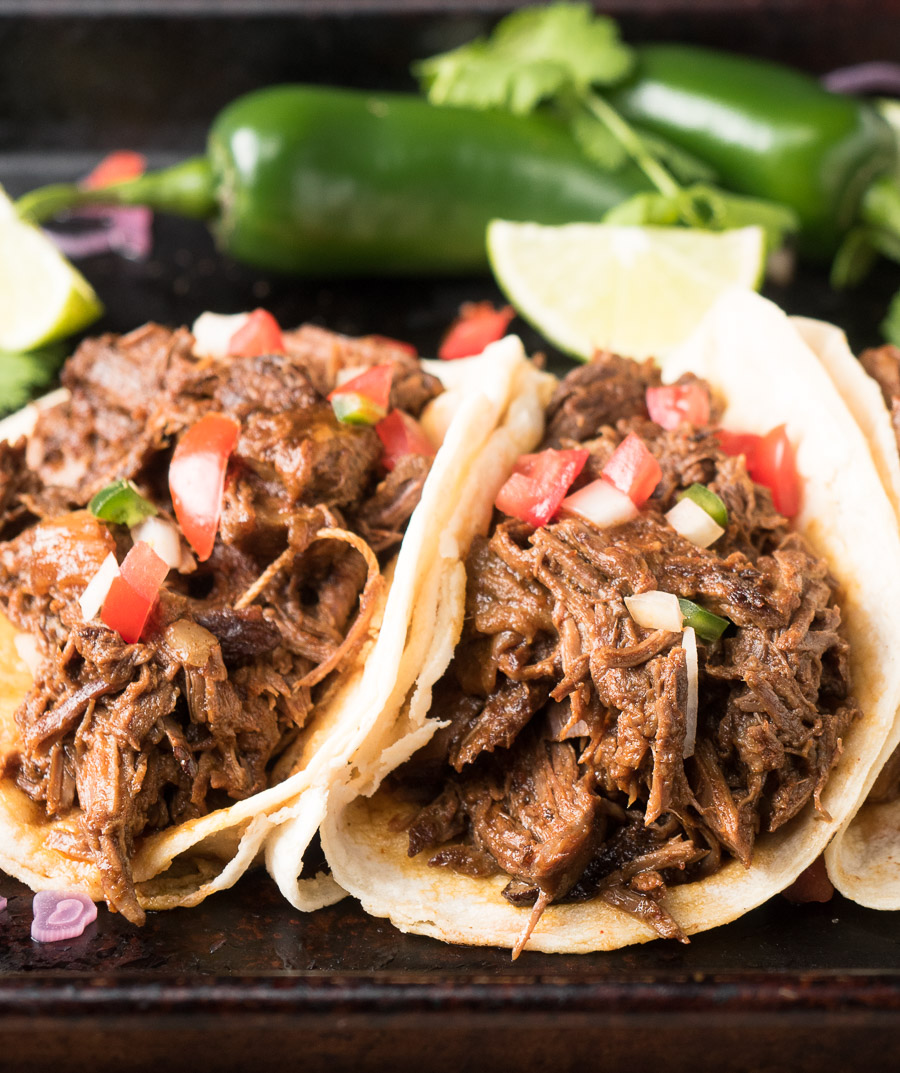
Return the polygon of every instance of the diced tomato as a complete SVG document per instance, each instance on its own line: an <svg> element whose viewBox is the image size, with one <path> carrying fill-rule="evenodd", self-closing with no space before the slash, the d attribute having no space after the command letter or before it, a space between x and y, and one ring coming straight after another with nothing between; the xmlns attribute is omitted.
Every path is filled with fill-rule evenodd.
<svg viewBox="0 0 900 1073"><path fill-rule="evenodd" d="M451 326L438 349L438 357L443 360L455 360L480 354L489 344L502 338L516 313L510 305L498 310L489 301L479 303L467 303L462 306L459 318Z"/></svg>
<svg viewBox="0 0 900 1073"><path fill-rule="evenodd" d="M716 435L725 453L731 455L744 454L748 473L755 482L770 489L775 509L787 517L793 517L800 509L801 485L796 466L794 449L787 436L785 426L781 424L762 436L719 429Z"/></svg>
<svg viewBox="0 0 900 1073"><path fill-rule="evenodd" d="M328 395L328 399L333 401L337 397L343 394L354 394L362 396L368 399L378 407L386 411L388 404L393 375L394 366L389 362L370 367L341 384Z"/></svg>
<svg viewBox="0 0 900 1073"><path fill-rule="evenodd" d="M249 314L246 321L234 334L229 341L227 351L228 356L241 357L251 357L267 354L285 353L285 346L281 330L275 318L266 310L259 308Z"/></svg>
<svg viewBox="0 0 900 1073"><path fill-rule="evenodd" d="M118 575L113 579L101 609L101 619L111 629L117 631L126 643L135 643L140 639L151 611L157 599L160 588L168 572L168 566L146 542L138 541L127 554L121 565Z"/></svg>
<svg viewBox="0 0 900 1073"><path fill-rule="evenodd" d="M602 477L630 497L639 508L650 496L663 476L659 464L639 436L631 432L618 446L602 470Z"/></svg>
<svg viewBox="0 0 900 1073"><path fill-rule="evenodd" d="M136 178L143 174L146 168L146 159L141 153L125 150L112 152L102 160L97 165L81 183L84 188L95 189Z"/></svg>
<svg viewBox="0 0 900 1073"><path fill-rule="evenodd" d="M754 453L753 460L748 459L748 469L753 479L771 490L775 509L787 517L792 517L798 513L800 505L801 487L796 465L794 449L788 438L785 425L779 425L762 437Z"/></svg>
<svg viewBox="0 0 900 1073"><path fill-rule="evenodd" d="M427 457L433 457L436 451L419 423L408 414L401 410L395 409L376 424L375 429L383 445L382 463L388 471L392 471L400 459L408 455L421 455Z"/></svg>
<svg viewBox="0 0 900 1073"><path fill-rule="evenodd" d="M418 358L418 350L416 346L407 342L378 334L374 334L367 337L369 341L380 345L389 346L404 352L413 358Z"/></svg>
<svg viewBox="0 0 900 1073"><path fill-rule="evenodd" d="M207 560L212 552L221 512L226 471L229 457L235 446L240 432L240 425L236 420L224 414L212 413L205 415L184 434L175 449L169 469L169 487L177 520L185 537L201 562Z"/></svg>
<svg viewBox="0 0 900 1073"><path fill-rule="evenodd" d="M715 434L724 452L730 456L744 455L748 462L748 468L751 461L754 457L762 437L756 434L729 431L721 428L716 430Z"/></svg>
<svg viewBox="0 0 900 1073"><path fill-rule="evenodd" d="M152 602L156 597L169 569L168 565L154 550L148 542L139 539L126 555L120 567L120 574L138 594Z"/></svg>
<svg viewBox="0 0 900 1073"><path fill-rule="evenodd" d="M571 485L583 469L589 454L586 449L574 449L564 450L548 449L538 453L521 456L515 466L512 474L500 490L495 501L496 507L507 514L527 522L537 528L546 524L557 512Z"/></svg>
<svg viewBox="0 0 900 1073"><path fill-rule="evenodd" d="M684 422L698 428L709 423L710 407L709 395L705 386L699 383L688 383L649 387L646 392L646 404L651 420L666 430L675 430Z"/></svg>

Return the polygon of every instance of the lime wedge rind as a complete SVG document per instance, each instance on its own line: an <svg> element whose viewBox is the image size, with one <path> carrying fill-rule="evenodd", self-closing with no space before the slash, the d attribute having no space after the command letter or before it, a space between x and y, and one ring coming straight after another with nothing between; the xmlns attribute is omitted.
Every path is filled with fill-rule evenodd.
<svg viewBox="0 0 900 1073"><path fill-rule="evenodd" d="M0 349L17 352L29 351L77 332L96 320L103 310L100 300L88 282L68 261L40 229L20 220L7 196L0 186Z"/></svg>

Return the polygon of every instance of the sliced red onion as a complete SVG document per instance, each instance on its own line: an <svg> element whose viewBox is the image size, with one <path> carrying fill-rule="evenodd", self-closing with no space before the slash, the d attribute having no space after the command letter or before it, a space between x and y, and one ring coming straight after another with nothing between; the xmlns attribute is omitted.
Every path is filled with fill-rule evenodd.
<svg viewBox="0 0 900 1073"><path fill-rule="evenodd" d="M0 896L0 912L3 912L6 908L8 903L5 897Z"/></svg>
<svg viewBox="0 0 900 1073"><path fill-rule="evenodd" d="M31 928L31 938L38 942L52 942L79 937L87 925L95 920L97 916L96 906L92 900L80 892L41 891L35 895L33 902L33 920Z"/></svg>
<svg viewBox="0 0 900 1073"><path fill-rule="evenodd" d="M695 750L697 729L699 673L698 668L698 657L695 630L691 627L685 627L682 636L682 646L685 652L687 675L687 696L685 720L686 725L683 752L683 759L692 756Z"/></svg>
<svg viewBox="0 0 900 1073"><path fill-rule="evenodd" d="M70 221L86 221L88 225L84 230L73 231L45 228L45 232L68 258L77 259L113 251L133 261L144 261L152 250L152 211L142 206L121 206L113 207L91 206L71 212L66 219Z"/></svg>
<svg viewBox="0 0 900 1073"><path fill-rule="evenodd" d="M698 547L705 548L709 546L724 534L725 530L701 507L691 499L684 497L664 515L666 520L677 532Z"/></svg>
<svg viewBox="0 0 900 1073"><path fill-rule="evenodd" d="M99 612L108 593L113 581L119 575L119 568L115 557L111 552L103 562L97 572L90 581L79 599L83 617L85 622L90 622Z"/></svg>
<svg viewBox="0 0 900 1073"><path fill-rule="evenodd" d="M236 332L244 326L250 314L246 312L235 314L218 314L206 311L197 317L191 329L194 340L193 352L196 356L223 359L228 355L230 341Z"/></svg>
<svg viewBox="0 0 900 1073"><path fill-rule="evenodd" d="M837 69L823 76L821 80L824 86L832 92L846 94L863 94L900 95L900 64L887 61L870 61Z"/></svg>
<svg viewBox="0 0 900 1073"><path fill-rule="evenodd" d="M648 629L660 629L676 632L681 631L683 624L683 617L678 598L675 594L654 590L625 598L624 602L631 616L638 625Z"/></svg>

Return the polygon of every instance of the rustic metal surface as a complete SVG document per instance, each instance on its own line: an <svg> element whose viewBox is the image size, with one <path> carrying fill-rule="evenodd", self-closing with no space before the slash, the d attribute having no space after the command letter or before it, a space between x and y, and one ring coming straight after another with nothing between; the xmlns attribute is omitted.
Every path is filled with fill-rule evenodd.
<svg viewBox="0 0 900 1073"><path fill-rule="evenodd" d="M401 935L384 921L367 919L351 900L304 918L284 902L262 872L195 909L152 915L139 931L104 909L80 940L41 946L30 941L31 895L21 884L0 875L0 892L10 903L0 915L0 1069L35 1071L312 1069L555 1070L789 1070L793 1073L836 1068L896 1071L900 1049L900 914L870 912L843 900L797 908L779 898L726 927L696 937L689 946L658 942L609 954L578 957L526 953L514 964L502 950L448 947L427 938ZM246 17L233 4L208 2L116 3L117 20L81 17L76 3L23 1L0 8L0 180L15 194L48 179L84 173L104 148L147 146L158 164L201 148L204 123L217 106L250 85L290 77L362 85L405 85L408 59L470 35L507 4L466 3L378 3L300 4L288 18L283 3ZM227 311L265 305L286 325L310 319L342 332L396 335L430 353L462 300L500 297L490 280L300 282L261 276L218 257L203 226L159 218L153 257L143 265L103 256L83 263L109 310L96 330L125 331L148 319L182 324L208 308ZM859 2L816 6L807 1L675 4L619 0L631 36L689 37L789 58L816 70L854 58L887 57L880 41L897 48L900 6L880 4L878 19ZM839 322L857 347L878 342L877 325L900 274L885 267L861 291L840 295L828 290L826 274L806 271L789 287L768 290L787 310ZM532 348L537 337L517 322Z"/></svg>

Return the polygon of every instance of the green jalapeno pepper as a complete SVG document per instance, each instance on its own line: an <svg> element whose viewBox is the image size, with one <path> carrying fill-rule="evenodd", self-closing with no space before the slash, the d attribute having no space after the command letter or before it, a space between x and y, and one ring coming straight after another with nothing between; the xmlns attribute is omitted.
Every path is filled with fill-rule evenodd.
<svg viewBox="0 0 900 1073"><path fill-rule="evenodd" d="M69 185L47 187L20 198L17 208L23 216L39 222L69 207L89 202L143 204L162 211L209 219L222 249L242 262L261 268L306 275L468 272L486 267L485 230L492 217L556 224L575 220L599 220L609 208L648 186L636 168L606 173L588 160L562 125L550 117L434 108L416 96L288 85L253 92L228 105L211 126L207 156L93 192Z"/></svg>
<svg viewBox="0 0 900 1073"><path fill-rule="evenodd" d="M795 210L801 223L797 244L802 252L816 259L832 255L846 231L859 217L862 200L875 180L895 166L895 138L887 122L864 101L827 92L814 77L765 61L688 46L648 45L637 49L636 77L609 94L609 100L627 119L689 151L714 168L721 185L736 192L777 201Z"/></svg>

